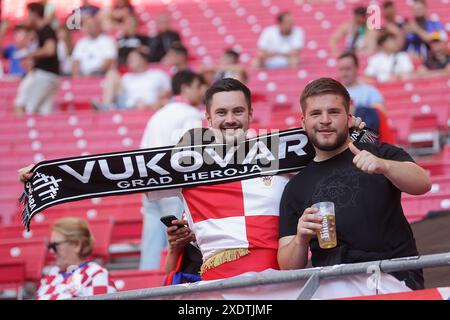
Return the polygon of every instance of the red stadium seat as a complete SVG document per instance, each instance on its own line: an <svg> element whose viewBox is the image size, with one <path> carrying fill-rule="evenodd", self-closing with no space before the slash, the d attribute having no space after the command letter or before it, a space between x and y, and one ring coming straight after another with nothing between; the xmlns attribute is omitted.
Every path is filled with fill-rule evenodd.
<svg viewBox="0 0 450 320"><path fill-rule="evenodd" d="M7 261L5 260L14 261L25 262L25 270L26 280L38 283L41 277L41 273L44 266L47 250L45 241L41 240L2 240L0 243L0 261Z"/></svg>
<svg viewBox="0 0 450 320"><path fill-rule="evenodd" d="M13 259L9 259L8 258L0 260L0 299L21 298L21 294L22 286L26 278L25 263L23 260Z"/></svg>
<svg viewBox="0 0 450 320"><path fill-rule="evenodd" d="M411 124L410 131L408 138L409 145L414 148L419 149L426 150L431 153L439 152L440 146L440 137L438 129L438 118L436 114L422 114L420 115L414 115L411 120Z"/></svg>
<svg viewBox="0 0 450 320"><path fill-rule="evenodd" d="M27 232L22 225L13 225L0 227L0 241L27 241L25 240L46 243L50 237L51 223L31 223L30 232ZM111 243L111 239L114 225L113 219L104 219L102 220L90 221L89 224L90 228L95 240L93 251L93 257L102 259L107 262L109 255L109 247ZM47 256L47 262L52 261L54 256L49 252Z"/></svg>
<svg viewBox="0 0 450 320"><path fill-rule="evenodd" d="M154 271L130 270L121 270L119 271L110 271L110 276L116 287L119 291L123 291L141 289L147 288L158 287L162 286L166 275L163 271L156 270Z"/></svg>

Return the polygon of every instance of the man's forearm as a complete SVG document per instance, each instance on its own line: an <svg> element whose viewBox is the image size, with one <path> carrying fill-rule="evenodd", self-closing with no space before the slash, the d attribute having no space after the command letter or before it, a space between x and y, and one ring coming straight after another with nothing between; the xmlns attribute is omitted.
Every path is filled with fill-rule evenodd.
<svg viewBox="0 0 450 320"><path fill-rule="evenodd" d="M77 77L81 76L81 73L80 64L78 60L73 60L72 65L72 77Z"/></svg>
<svg viewBox="0 0 450 320"><path fill-rule="evenodd" d="M288 244L283 246L279 248L278 253L278 262L281 270L298 269L302 269L306 266L308 259L308 244L304 244L297 240L297 237L294 237Z"/></svg>
<svg viewBox="0 0 450 320"><path fill-rule="evenodd" d="M166 274L169 274L170 272L175 270L177 265L180 254L182 254L182 250L180 250L174 249L169 247L167 256L166 257L165 266L165 270Z"/></svg>
<svg viewBox="0 0 450 320"><path fill-rule="evenodd" d="M101 67L100 70L102 73L106 73L113 65L114 61L111 59L109 59L105 61Z"/></svg>
<svg viewBox="0 0 450 320"><path fill-rule="evenodd" d="M54 52L52 51L50 51L44 48L40 49L39 49L29 54L28 57L33 59L37 59L48 58L54 56Z"/></svg>
<svg viewBox="0 0 450 320"><path fill-rule="evenodd" d="M410 162L401 162L397 161L385 160L387 165L387 169L384 175L399 189L404 192L414 195L418 195L423 194L427 192L431 189L431 181L426 171L414 163Z"/></svg>

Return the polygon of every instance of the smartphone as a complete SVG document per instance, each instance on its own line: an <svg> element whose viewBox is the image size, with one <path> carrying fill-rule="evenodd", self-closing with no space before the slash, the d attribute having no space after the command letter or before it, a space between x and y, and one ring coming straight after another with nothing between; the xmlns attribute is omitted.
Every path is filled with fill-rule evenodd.
<svg viewBox="0 0 450 320"><path fill-rule="evenodd" d="M172 223L173 220L177 220L179 219L175 216L173 215L170 215L162 217L161 216L160 220L166 227L170 227L175 226ZM176 225L179 228L182 226Z"/></svg>

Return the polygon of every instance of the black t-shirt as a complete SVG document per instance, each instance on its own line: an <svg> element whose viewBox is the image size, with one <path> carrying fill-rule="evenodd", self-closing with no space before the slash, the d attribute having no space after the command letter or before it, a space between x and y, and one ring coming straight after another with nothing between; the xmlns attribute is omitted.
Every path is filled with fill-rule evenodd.
<svg viewBox="0 0 450 320"><path fill-rule="evenodd" d="M450 55L445 56L440 59L433 54L429 54L427 58L424 63L425 67L429 70L441 70L446 68L449 63L450 65Z"/></svg>
<svg viewBox="0 0 450 320"><path fill-rule="evenodd" d="M38 40L38 45L39 49L43 47L45 43L49 38L55 41L55 53L53 56L44 58L36 58L34 62L34 68L44 70L52 73L59 74L59 64L56 49L57 39L55 31L48 25L47 25L42 28L36 31L37 36Z"/></svg>
<svg viewBox="0 0 450 320"><path fill-rule="evenodd" d="M118 44L118 64L122 66L126 64L126 61L129 53L134 49L144 47L150 53L149 41L149 37L142 35L136 35L134 36L126 36L119 38L117 42Z"/></svg>
<svg viewBox="0 0 450 320"><path fill-rule="evenodd" d="M354 263L419 255L411 228L404 215L401 203L401 191L390 182L387 178L380 174L367 174L358 169L352 162L354 157L353 153L348 149L342 153L332 158L322 162L312 162L295 176L287 185L283 193L280 205L280 215L279 238L296 235L298 221L305 209L317 202L330 201L335 203L336 225L338 247L333 249L321 249L315 236L310 242L310 247L312 254L312 263L314 267L332 265L344 263ZM414 161L404 150L388 144L378 144L354 143L361 150L366 150L380 158L398 161ZM423 288L423 279L421 270L412 272L392 273L400 280L406 280L406 284L413 289Z"/></svg>
<svg viewBox="0 0 450 320"><path fill-rule="evenodd" d="M159 62L165 55L172 45L173 43L182 41L178 33L173 31L166 31L168 32L161 33L151 38L150 43L150 62Z"/></svg>

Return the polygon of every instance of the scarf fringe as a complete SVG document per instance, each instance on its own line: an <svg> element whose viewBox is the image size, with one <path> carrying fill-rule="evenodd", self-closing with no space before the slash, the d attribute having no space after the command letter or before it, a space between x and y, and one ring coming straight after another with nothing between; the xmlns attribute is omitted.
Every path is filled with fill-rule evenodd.
<svg viewBox="0 0 450 320"><path fill-rule="evenodd" d="M23 192L19 198L18 200L19 204L23 207L23 209L20 215L20 217L24 226L25 226L28 232L30 231L30 222L31 218L30 217L30 213L28 203L28 194L25 192Z"/></svg>
<svg viewBox="0 0 450 320"><path fill-rule="evenodd" d="M374 131L370 129L365 129L360 137L358 137L357 142L366 143L374 143L378 141L379 135Z"/></svg>
<svg viewBox="0 0 450 320"><path fill-rule="evenodd" d="M209 270L219 266L227 262L231 262L237 260L243 256L247 255L251 252L247 249L239 248L241 249L228 249L221 252L211 257L204 262L201 267L200 274L202 274Z"/></svg>

